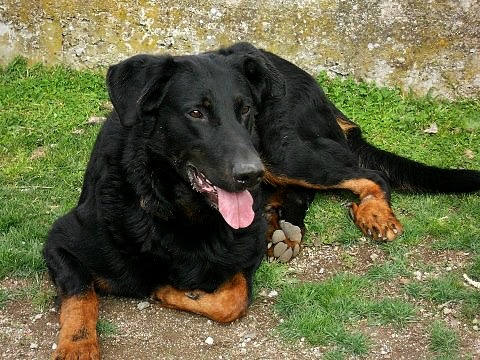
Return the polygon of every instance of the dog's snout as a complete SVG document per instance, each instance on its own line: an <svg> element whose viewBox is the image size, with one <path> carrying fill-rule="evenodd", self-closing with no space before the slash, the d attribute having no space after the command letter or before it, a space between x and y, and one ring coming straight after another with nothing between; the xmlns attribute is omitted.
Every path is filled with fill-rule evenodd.
<svg viewBox="0 0 480 360"><path fill-rule="evenodd" d="M243 163L234 166L233 171L233 177L236 184L241 186L244 188L253 187L261 181L264 174L264 166L260 163Z"/></svg>

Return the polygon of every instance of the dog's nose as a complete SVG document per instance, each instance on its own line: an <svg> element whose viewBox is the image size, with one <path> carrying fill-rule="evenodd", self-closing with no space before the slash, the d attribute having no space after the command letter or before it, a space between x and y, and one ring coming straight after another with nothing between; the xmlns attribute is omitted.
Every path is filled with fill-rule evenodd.
<svg viewBox="0 0 480 360"><path fill-rule="evenodd" d="M235 183L243 188L248 188L254 186L260 182L264 174L264 169L261 163L242 163L234 166L232 172Z"/></svg>

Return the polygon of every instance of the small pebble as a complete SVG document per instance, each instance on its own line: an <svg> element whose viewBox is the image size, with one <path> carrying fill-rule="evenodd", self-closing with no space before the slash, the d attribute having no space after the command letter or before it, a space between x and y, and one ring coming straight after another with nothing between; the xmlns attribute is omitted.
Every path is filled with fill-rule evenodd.
<svg viewBox="0 0 480 360"><path fill-rule="evenodd" d="M278 292L275 290L273 290L269 292L267 296L271 298L274 297L278 296Z"/></svg>
<svg viewBox="0 0 480 360"><path fill-rule="evenodd" d="M374 253L373 252L370 256L370 259L373 261L377 260L379 256L378 254Z"/></svg>
<svg viewBox="0 0 480 360"><path fill-rule="evenodd" d="M461 324L460 321L459 321L455 319L452 319L448 322L450 322L450 324L452 327L457 329L460 328Z"/></svg>
<svg viewBox="0 0 480 360"><path fill-rule="evenodd" d="M30 345L30 349L37 349L38 348L38 344L34 343L31 343Z"/></svg>
<svg viewBox="0 0 480 360"><path fill-rule="evenodd" d="M256 333L254 332L249 332L251 333L247 333L242 336L241 341L247 342L251 341L256 338Z"/></svg>
<svg viewBox="0 0 480 360"><path fill-rule="evenodd" d="M421 280L422 278L422 273L420 271L416 271L415 270L414 275L417 280Z"/></svg>
<svg viewBox="0 0 480 360"><path fill-rule="evenodd" d="M209 345L213 345L214 341L214 340L213 338L209 336L209 338L208 336L205 340L205 343Z"/></svg>
<svg viewBox="0 0 480 360"><path fill-rule="evenodd" d="M480 329L478 325L474 325L473 328L473 330L478 331Z"/></svg>
<svg viewBox="0 0 480 360"><path fill-rule="evenodd" d="M385 355L389 353L390 351L389 347L387 345L383 345L385 346L382 346L381 353L383 355Z"/></svg>
<svg viewBox="0 0 480 360"><path fill-rule="evenodd" d="M444 315L448 315L448 314L452 313L452 309L448 308L449 307L444 307L443 309L443 313Z"/></svg>
<svg viewBox="0 0 480 360"><path fill-rule="evenodd" d="M149 307L151 303L144 301L137 304L137 309L141 311Z"/></svg>
<svg viewBox="0 0 480 360"><path fill-rule="evenodd" d="M98 124L102 124L106 121L106 117L92 116L87 120L87 124L91 125Z"/></svg>
<svg viewBox="0 0 480 360"><path fill-rule="evenodd" d="M55 343L53 343L51 347L52 350L56 350L57 348L57 344Z"/></svg>

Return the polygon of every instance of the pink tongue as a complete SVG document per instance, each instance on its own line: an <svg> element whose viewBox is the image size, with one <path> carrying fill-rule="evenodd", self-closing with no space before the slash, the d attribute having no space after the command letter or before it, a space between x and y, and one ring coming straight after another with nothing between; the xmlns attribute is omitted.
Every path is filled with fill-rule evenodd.
<svg viewBox="0 0 480 360"><path fill-rule="evenodd" d="M244 191L237 193L231 193L219 188L216 188L218 196L218 208L225 221L234 229L243 228L248 226L252 223L254 216L254 212L252 208L253 203L253 199L251 195L248 191Z"/></svg>

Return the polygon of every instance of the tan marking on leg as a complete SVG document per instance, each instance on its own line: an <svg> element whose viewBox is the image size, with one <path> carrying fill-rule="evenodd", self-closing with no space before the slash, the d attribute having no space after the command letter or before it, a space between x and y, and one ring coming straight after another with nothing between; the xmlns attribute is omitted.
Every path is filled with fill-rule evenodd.
<svg viewBox="0 0 480 360"><path fill-rule="evenodd" d="M93 289L82 295L75 295L67 298L62 301L60 313L60 331L57 349L53 355L53 359L86 359L91 360L100 358L99 349L96 331L96 325L98 317L98 299Z"/></svg>
<svg viewBox="0 0 480 360"><path fill-rule="evenodd" d="M245 315L248 307L248 286L244 274L238 273L212 293L207 293L199 290L187 291L178 290L171 286L165 286L158 289L154 292L153 297L161 302L163 306L179 310L187 311L202 315L221 323L227 323L235 320Z"/></svg>
<svg viewBox="0 0 480 360"><path fill-rule="evenodd" d="M338 184L331 187L331 188L336 189L345 189L349 190L358 195L361 201L368 197L372 196L378 199L385 199L385 194L379 185L371 180L367 179L353 179L349 180L346 180Z"/></svg>
<svg viewBox="0 0 480 360"><path fill-rule="evenodd" d="M328 186L312 184L305 180L297 179L290 178L286 176L273 174L272 172L266 169L264 174L263 181L275 187L297 186L309 189L320 190L324 190L332 188Z"/></svg>

